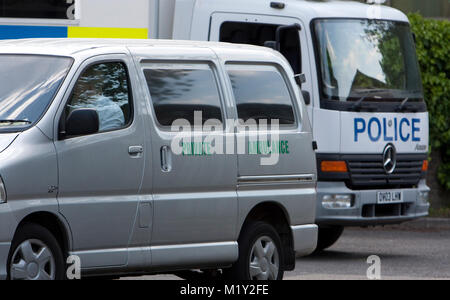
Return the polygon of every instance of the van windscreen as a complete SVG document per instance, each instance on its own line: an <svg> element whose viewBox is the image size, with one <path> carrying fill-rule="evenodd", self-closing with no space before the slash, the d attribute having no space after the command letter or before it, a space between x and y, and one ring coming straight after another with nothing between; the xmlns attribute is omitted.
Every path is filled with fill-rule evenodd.
<svg viewBox="0 0 450 300"><path fill-rule="evenodd" d="M0 55L0 130L5 131L20 131L26 129L39 120L50 104L68 72L72 63L72 58L47 56L29 55Z"/></svg>

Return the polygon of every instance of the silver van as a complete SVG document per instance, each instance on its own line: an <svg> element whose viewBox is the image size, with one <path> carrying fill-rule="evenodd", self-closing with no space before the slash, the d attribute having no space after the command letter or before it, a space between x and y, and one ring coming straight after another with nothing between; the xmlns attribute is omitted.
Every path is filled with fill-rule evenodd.
<svg viewBox="0 0 450 300"><path fill-rule="evenodd" d="M316 165L310 122L293 73L287 61L277 52L265 48L197 42L157 41L36 39L0 42L0 211L0 279L23 280L66 279L71 262L76 262L83 276L119 276L164 273L195 269L210 271L220 270L229 279L282 279L284 272L295 268L295 253L306 256L315 250L317 242L317 227L314 223L316 202Z"/></svg>

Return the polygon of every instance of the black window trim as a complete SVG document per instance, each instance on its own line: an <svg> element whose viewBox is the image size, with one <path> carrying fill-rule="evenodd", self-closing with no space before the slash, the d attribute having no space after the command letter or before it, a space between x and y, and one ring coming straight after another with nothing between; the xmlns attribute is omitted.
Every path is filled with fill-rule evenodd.
<svg viewBox="0 0 450 300"><path fill-rule="evenodd" d="M325 99L323 92L323 76L321 68L321 59L319 55L319 46L317 36L315 30L315 25L316 21L325 20L372 20L374 19L364 18L340 17L322 17L312 19L310 23L310 29L312 38L314 55L316 70L318 87L318 91L320 103L320 108L334 111L353 112L354 102L343 102L336 100ZM401 102L380 102L370 101L369 104L373 104L366 108L362 107L358 112L372 112L372 105L377 107L376 113L396 113L396 110ZM417 113L423 113L428 111L425 99L421 102L411 102L409 105L413 104L415 109L417 109ZM409 22L396 20L382 19L375 19L378 21L384 21L393 22L407 25L411 30L411 26ZM419 72L421 71L419 65Z"/></svg>
<svg viewBox="0 0 450 300"><path fill-rule="evenodd" d="M58 140L66 140L81 137L90 136L124 130L130 128L134 124L135 114L134 102L132 82L131 79L127 62L123 59L115 59L113 58L111 59L106 58L90 63L83 67L83 65L80 67L81 71L71 87L69 95L64 103L58 127ZM66 107L69 103L73 95L75 89L79 80L87 70L93 66L101 64L106 64L108 63L121 63L125 68L127 74L128 90L128 99L130 107L130 118L127 124L120 128L113 129L102 131L92 134L88 135L74 136L65 136L65 124L67 116L66 115Z"/></svg>
<svg viewBox="0 0 450 300"><path fill-rule="evenodd" d="M149 103L153 118L155 123L160 130L166 132L171 132L172 126L167 126L160 124L159 120L158 120L152 98L151 92L147 82L145 78L145 70L149 70L153 69L145 66L147 64L161 65L165 64L173 66L180 65L180 66L187 65L203 65L209 67L213 75L219 96L220 107L222 120L220 120L222 123L222 131L216 131L216 133L225 133L227 129L226 115L225 94L221 82L221 78L219 68L215 62L211 60L165 60L143 59L140 63L141 75L142 73L145 84L145 88L147 91L147 95L149 98L150 103ZM193 125L191 127L193 133L198 132Z"/></svg>
<svg viewBox="0 0 450 300"><path fill-rule="evenodd" d="M279 124L279 131L290 131L298 129L302 124L303 117L302 114L302 110L298 103L296 94L293 88L290 80L283 67L279 64L274 62L254 61L249 61L229 60L224 62L226 75L231 89L233 105L234 105L235 120L239 120L239 116L234 92L232 88L231 80L227 69L227 65L248 66L265 66L274 67L279 73L282 77L285 84L288 90L290 97L295 120L294 124L290 125L283 124ZM239 128L246 127L239 123ZM270 126L269 126L268 131L271 131Z"/></svg>

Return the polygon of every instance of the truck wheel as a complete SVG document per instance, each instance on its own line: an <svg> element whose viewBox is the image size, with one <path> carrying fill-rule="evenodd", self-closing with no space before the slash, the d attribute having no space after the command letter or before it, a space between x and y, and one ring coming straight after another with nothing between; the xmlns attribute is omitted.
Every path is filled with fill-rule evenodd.
<svg viewBox="0 0 450 300"><path fill-rule="evenodd" d="M283 252L281 246L281 240L275 229L270 225L264 222L254 222L245 227L239 239L239 260L229 269L224 271L225 278L235 280L282 280L284 272L283 267Z"/></svg>
<svg viewBox="0 0 450 300"><path fill-rule="evenodd" d="M33 224L25 224L16 234L12 244L8 261L8 274L10 280L64 280L64 263L62 251L55 237L45 228L39 225Z"/></svg>
<svg viewBox="0 0 450 300"><path fill-rule="evenodd" d="M320 252L334 245L338 240L340 238L344 231L344 227L339 226L323 227L319 226L318 243L318 244L317 248L315 252Z"/></svg>

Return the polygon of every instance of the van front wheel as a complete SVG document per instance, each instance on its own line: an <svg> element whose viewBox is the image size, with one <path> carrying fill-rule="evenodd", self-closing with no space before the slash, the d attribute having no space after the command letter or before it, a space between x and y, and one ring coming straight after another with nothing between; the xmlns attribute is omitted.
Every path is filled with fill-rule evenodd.
<svg viewBox="0 0 450 300"><path fill-rule="evenodd" d="M281 240L275 229L270 225L264 222L255 222L246 226L239 239L239 258L232 268L225 271L226 277L235 280L282 280L284 272L283 267L283 254L281 246Z"/></svg>
<svg viewBox="0 0 450 300"><path fill-rule="evenodd" d="M9 280L60 280L64 279L64 262L61 249L53 235L44 227L34 224L25 224L17 233L13 241L8 262Z"/></svg>

